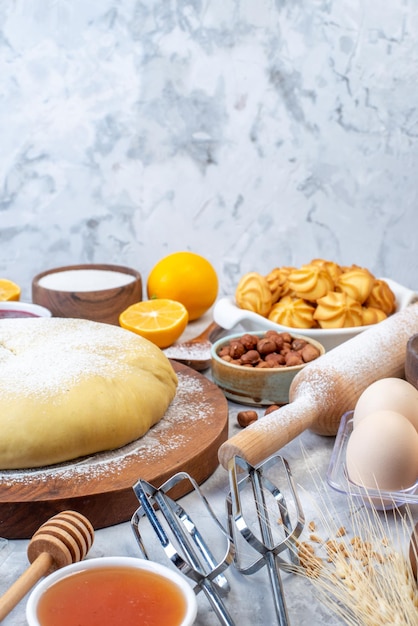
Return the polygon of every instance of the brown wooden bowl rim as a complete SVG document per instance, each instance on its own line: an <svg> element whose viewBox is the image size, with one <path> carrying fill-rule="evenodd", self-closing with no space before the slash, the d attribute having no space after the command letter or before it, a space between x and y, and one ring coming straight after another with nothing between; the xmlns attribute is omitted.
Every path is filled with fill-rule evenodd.
<svg viewBox="0 0 418 626"><path fill-rule="evenodd" d="M125 286L119 286L108 288L84 291L72 290L65 291L58 289L51 289L39 284L39 281L44 277L48 275L63 272L83 269L104 270L118 272L134 276L136 282L142 282L142 277L139 271L131 267L111 264L78 264L74 265L70 265L49 269L39 273L32 278L32 288L43 290L46 292L57 293L66 293L81 294L107 291L111 292L115 290L119 290Z"/></svg>

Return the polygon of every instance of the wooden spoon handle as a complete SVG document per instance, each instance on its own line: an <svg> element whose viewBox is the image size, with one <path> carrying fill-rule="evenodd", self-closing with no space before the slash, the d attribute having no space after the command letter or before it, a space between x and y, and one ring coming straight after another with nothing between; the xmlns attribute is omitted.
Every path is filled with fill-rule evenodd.
<svg viewBox="0 0 418 626"><path fill-rule="evenodd" d="M26 594L49 570L53 561L52 556L46 552L40 554L18 579L12 585L0 598L0 622L4 619L21 600Z"/></svg>
<svg viewBox="0 0 418 626"><path fill-rule="evenodd" d="M189 343L200 343L206 341L213 342L217 337L224 329L215 322L211 322L208 327L203 330L201 334L189 340Z"/></svg>

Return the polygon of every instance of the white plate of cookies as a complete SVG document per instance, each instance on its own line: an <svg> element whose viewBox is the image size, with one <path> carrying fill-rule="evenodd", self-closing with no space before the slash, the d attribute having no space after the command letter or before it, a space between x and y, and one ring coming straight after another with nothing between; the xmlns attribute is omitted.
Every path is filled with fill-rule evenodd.
<svg viewBox="0 0 418 626"><path fill-rule="evenodd" d="M224 297L216 302L213 313L214 321L227 330L239 326L248 332L273 329L301 334L319 341L327 351L331 349L418 300L418 293L388 278L376 278L367 269L356 266L342 267L330 261L317 259L299 268L276 268L266 276L253 272L244 275L239 282L234 296Z"/></svg>

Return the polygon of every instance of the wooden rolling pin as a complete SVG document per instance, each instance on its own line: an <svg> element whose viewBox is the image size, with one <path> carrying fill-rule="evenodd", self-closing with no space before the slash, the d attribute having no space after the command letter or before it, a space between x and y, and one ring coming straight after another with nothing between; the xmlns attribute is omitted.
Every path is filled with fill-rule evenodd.
<svg viewBox="0 0 418 626"><path fill-rule="evenodd" d="M41 577L64 566L81 560L85 557L93 542L94 536L94 530L88 519L76 511L64 511L51 518L38 529L30 540L27 551L30 566L0 598L0 622L4 619Z"/></svg>
<svg viewBox="0 0 418 626"><path fill-rule="evenodd" d="M305 367L293 379L289 393L289 404L261 418L222 444L218 452L219 462L227 470L229 461L236 455L243 457L251 464L256 464L273 454L306 429L310 429L319 434L336 435L341 417L346 412L353 409L361 393L373 382L383 377L403 377L407 340L418 331L418 303L414 303L402 310L333 349Z"/></svg>

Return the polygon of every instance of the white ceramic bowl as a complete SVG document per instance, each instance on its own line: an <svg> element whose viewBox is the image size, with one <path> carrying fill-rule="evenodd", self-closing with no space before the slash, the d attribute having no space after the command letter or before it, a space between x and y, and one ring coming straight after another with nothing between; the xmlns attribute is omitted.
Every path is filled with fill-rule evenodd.
<svg viewBox="0 0 418 626"><path fill-rule="evenodd" d="M51 311L45 307L36 304L19 301L0 301L0 319L5 318L10 318L45 317L51 317Z"/></svg>
<svg viewBox="0 0 418 626"><path fill-rule="evenodd" d="M289 390L291 382L298 372L304 368L306 364L275 368L268 368L246 367L229 363L219 356L219 351L232 340L241 337L243 332L221 338L212 345L211 352L212 359L211 368L213 381L223 392L227 398L240 404L255 406L283 405L289 403ZM324 347L317 341L308 337L293 332L289 332L293 338L303 339L317 348L321 356L325 351ZM261 339L265 335L265 331L250 333Z"/></svg>
<svg viewBox="0 0 418 626"><path fill-rule="evenodd" d="M253 312L239 308L235 303L235 300L233 296L220 299L215 305L213 312L214 320L222 327L226 329L231 329L239 325L245 330L249 332L263 330L274 329L280 331L294 332L314 339L321 343L327 351L350 339L371 326L364 326L352 328L332 329L305 329L293 328L277 324L262 316ZM400 311L410 304L418 299L418 294L408 288L402 286L390 279L384 278L394 293L396 298L396 311Z"/></svg>
<svg viewBox="0 0 418 626"><path fill-rule="evenodd" d="M44 626L39 620L37 614L38 605L42 597L52 585L73 574L87 570L119 567L130 568L152 572L174 583L185 600L186 611L182 620L178 622L178 626L190 626L194 623L197 613L197 603L195 594L191 586L181 574L163 565L140 558L111 556L107 557L86 559L61 568L44 578L32 591L26 604L26 618L29 626ZM103 626L110 626L104 622ZM73 602L78 602L76 597Z"/></svg>

